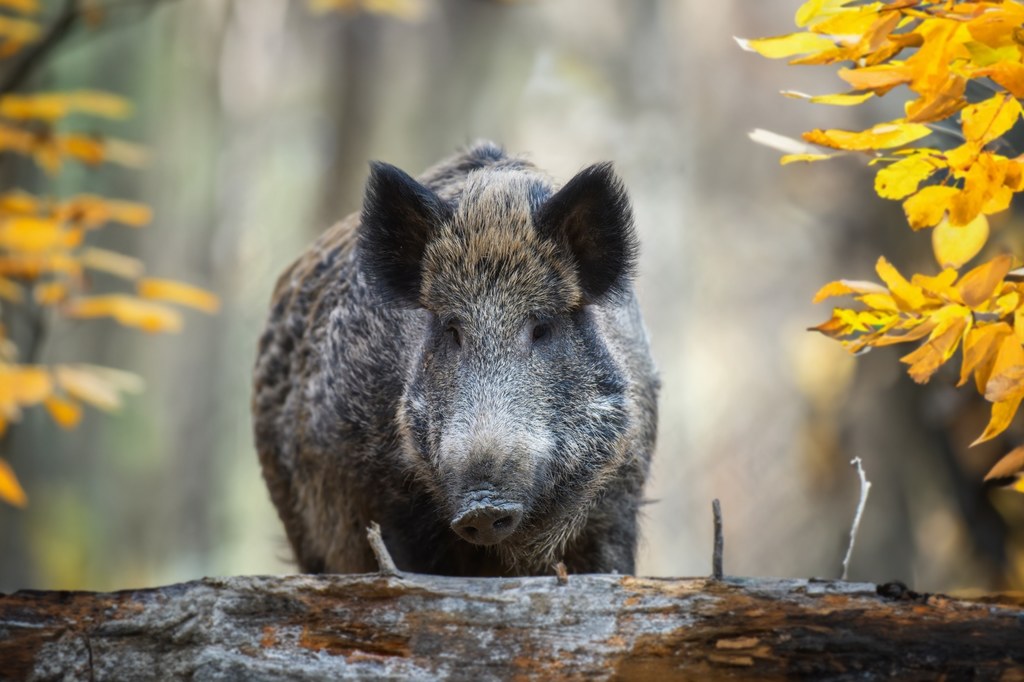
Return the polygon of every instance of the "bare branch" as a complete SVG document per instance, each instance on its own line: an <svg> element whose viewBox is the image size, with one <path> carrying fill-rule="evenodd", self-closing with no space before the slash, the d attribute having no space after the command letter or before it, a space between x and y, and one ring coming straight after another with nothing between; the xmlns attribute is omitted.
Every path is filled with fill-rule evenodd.
<svg viewBox="0 0 1024 682"><path fill-rule="evenodd" d="M714 544L712 562L713 571L711 576L716 580L723 580L723 568L724 538L721 508L719 500L717 498L712 501L712 506L714 521Z"/></svg>
<svg viewBox="0 0 1024 682"><path fill-rule="evenodd" d="M865 472L862 466L862 462L860 457L856 457L849 463L856 468L860 479L860 496L851 528L849 542L846 554L842 564L841 580L847 580L849 566L855 542L856 535L858 531L862 516L866 503L871 484L866 478Z"/></svg>
<svg viewBox="0 0 1024 682"><path fill-rule="evenodd" d="M29 47L23 52L18 60L0 81L0 94L7 94L17 90L36 68L72 31L81 17L78 0L65 0L63 8L40 40Z"/></svg>
<svg viewBox="0 0 1024 682"><path fill-rule="evenodd" d="M375 521L371 521L370 525L367 529L367 537L373 552L377 560L381 575L400 577L401 573L397 568L382 538L379 525Z"/></svg>

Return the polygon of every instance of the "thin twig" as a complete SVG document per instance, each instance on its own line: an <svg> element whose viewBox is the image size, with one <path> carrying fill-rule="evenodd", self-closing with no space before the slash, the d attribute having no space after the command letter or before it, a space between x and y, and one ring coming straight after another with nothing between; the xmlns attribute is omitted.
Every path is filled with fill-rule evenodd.
<svg viewBox="0 0 1024 682"><path fill-rule="evenodd" d="M721 508L719 500L717 498L712 501L712 506L714 521L714 545L712 563L713 572L712 577L716 580L723 580L723 568L724 538Z"/></svg>
<svg viewBox="0 0 1024 682"><path fill-rule="evenodd" d="M842 569L841 580L847 580L849 565L854 547L856 535L858 531L862 516L866 503L871 484L867 479L860 456L850 461L851 466L856 467L860 481L860 496L851 528L849 542L846 554L842 564Z"/></svg>
<svg viewBox="0 0 1024 682"><path fill-rule="evenodd" d="M65 0L63 7L41 38L21 53L19 58L0 80L0 94L6 94L16 91L30 77L38 66L68 37L84 17L84 11L80 4L80 0ZM169 0L123 0L119 2L111 2L99 7L100 11L113 12L138 6L145 6L149 11Z"/></svg>
<svg viewBox="0 0 1024 682"><path fill-rule="evenodd" d="M78 6L78 0L65 0L62 10L41 39L29 47L0 81L0 94L6 94L15 91L34 70L49 54L72 30L78 22L81 16Z"/></svg>
<svg viewBox="0 0 1024 682"><path fill-rule="evenodd" d="M367 529L367 537L372 550L377 560L380 574L387 576L399 576L401 575L387 549L382 537L379 525L375 521L371 521L370 525Z"/></svg>

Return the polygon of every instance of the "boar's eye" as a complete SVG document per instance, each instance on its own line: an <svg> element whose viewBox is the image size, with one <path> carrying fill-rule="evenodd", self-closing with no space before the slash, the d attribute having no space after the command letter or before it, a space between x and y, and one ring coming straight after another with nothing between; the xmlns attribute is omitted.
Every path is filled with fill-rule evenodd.
<svg viewBox="0 0 1024 682"><path fill-rule="evenodd" d="M539 321L533 323L533 327L531 333L531 339L534 344L542 343L548 340L552 334L551 324L547 322Z"/></svg>
<svg viewBox="0 0 1024 682"><path fill-rule="evenodd" d="M449 338L456 347L461 347L462 343L461 333L459 327L454 323L449 323L445 330L445 336Z"/></svg>

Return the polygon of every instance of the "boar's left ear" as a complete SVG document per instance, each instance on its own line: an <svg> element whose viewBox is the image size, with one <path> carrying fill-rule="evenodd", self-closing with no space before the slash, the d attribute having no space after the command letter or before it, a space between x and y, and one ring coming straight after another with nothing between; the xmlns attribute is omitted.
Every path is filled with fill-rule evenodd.
<svg viewBox="0 0 1024 682"><path fill-rule="evenodd" d="M586 302L593 303L605 296L620 294L626 291L633 274L638 247L633 225L632 211L624 186L614 172L610 163L602 163L588 167L575 176L541 206L535 218L535 223L540 234L567 247L577 262L580 281Z"/></svg>
<svg viewBox="0 0 1024 682"><path fill-rule="evenodd" d="M422 262L425 249L440 225L451 217L451 206L435 193L396 167L382 162L372 162L362 209L359 243L360 261L365 273L383 296L392 301L414 306L418 302L422 280Z"/></svg>

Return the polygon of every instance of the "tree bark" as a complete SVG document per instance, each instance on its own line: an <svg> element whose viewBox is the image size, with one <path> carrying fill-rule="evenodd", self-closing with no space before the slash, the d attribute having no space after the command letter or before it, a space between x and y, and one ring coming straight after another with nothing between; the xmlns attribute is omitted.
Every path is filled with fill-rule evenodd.
<svg viewBox="0 0 1024 682"><path fill-rule="evenodd" d="M1024 595L1000 595L974 600L916 594L901 586L809 580L739 579L654 579L604 575L529 578L465 579L406 574L395 577L376 575L215 578L159 588L109 593L23 591L0 597L0 676L6 679L172 679L223 680L371 678L408 679L704 679L812 677L816 679L1024 679Z"/></svg>

